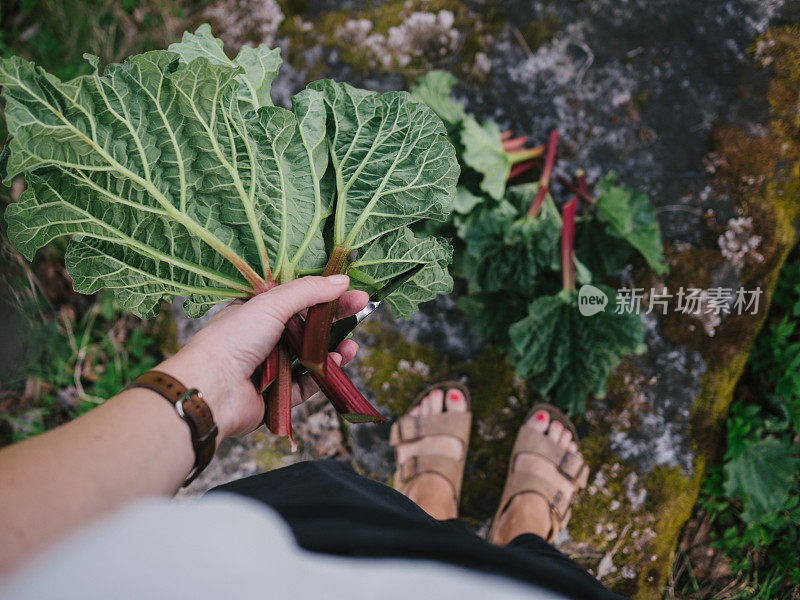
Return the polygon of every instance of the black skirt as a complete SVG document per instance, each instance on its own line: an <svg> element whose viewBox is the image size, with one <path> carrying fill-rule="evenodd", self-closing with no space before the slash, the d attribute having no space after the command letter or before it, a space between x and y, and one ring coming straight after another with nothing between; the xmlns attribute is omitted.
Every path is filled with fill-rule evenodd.
<svg viewBox="0 0 800 600"><path fill-rule="evenodd" d="M384 557L434 560L524 581L577 600L618 599L623 597L612 593L576 563L534 534L520 535L504 547L493 546L473 533L458 519L439 521L430 516L412 501L394 489L356 474L347 464L332 459L300 463L219 486L209 492L223 491L243 495L269 505L286 520L300 546L310 551L349 557Z"/></svg>

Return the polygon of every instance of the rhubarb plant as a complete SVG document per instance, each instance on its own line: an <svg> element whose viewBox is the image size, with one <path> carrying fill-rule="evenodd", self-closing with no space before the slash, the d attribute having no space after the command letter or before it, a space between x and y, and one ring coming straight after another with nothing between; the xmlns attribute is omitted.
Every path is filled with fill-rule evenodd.
<svg viewBox="0 0 800 600"><path fill-rule="evenodd" d="M528 206L540 187L537 182L509 187L506 192L506 198L493 208L479 213L466 232L466 250L474 261L474 278L480 289L489 292L512 289L524 292L529 290L542 270L558 268L558 249L561 227L561 218L553 200L549 195L542 201L538 215L532 216L528 214Z"/></svg>
<svg viewBox="0 0 800 600"><path fill-rule="evenodd" d="M533 389L575 414L583 410L588 397L604 395L607 375L625 355L641 349L643 330L639 316L616 306L615 292L605 284L638 253L652 270L660 274L666 271L659 227L655 212L647 196L619 182L612 172L590 188L581 169L571 178L555 174L559 134L551 131L545 145L528 148L531 155L509 169L507 160L528 143L527 137L516 137L491 122L481 124L450 96L456 78L437 72L422 77L412 93L428 104L445 122L463 167L450 228L441 231L454 235L454 271L467 280L466 292L457 301L475 332L488 338L505 351L517 374L528 381ZM591 283L609 298L604 311L588 316L580 315L576 286ZM574 197L568 202L560 203L552 188L555 181ZM519 183L537 171L535 182ZM497 156L506 152L506 164L489 156ZM477 151L491 145L494 152Z"/></svg>
<svg viewBox="0 0 800 600"><path fill-rule="evenodd" d="M146 52L100 70L96 57L87 56L94 73L64 82L16 56L0 60L0 81L9 136L0 161L0 172L6 181L23 175L28 185L19 200L5 210L9 239L27 258L56 237L71 236L65 262L76 291L89 294L110 287L120 307L142 317L154 316L163 300L187 295L184 308L189 316L199 316L216 303L236 298L247 298L305 274L321 273L335 260L339 271L349 273L354 287L372 291L394 275L421 263L426 266L386 300L396 316L409 316L421 302L452 289L447 268L452 252L443 239L413 234L408 226L423 220L448 218L460 169L442 121L427 106L403 92L380 94L329 81L315 82L293 97L290 109L273 106L269 88L280 67L279 49L245 48L231 60L205 25L165 51ZM381 418L327 355L327 331L294 317L282 342L265 364L260 380L268 401L267 420L274 432L291 435L289 384L291 354L304 355L309 338L324 350L314 377L339 411L358 421Z"/></svg>
<svg viewBox="0 0 800 600"><path fill-rule="evenodd" d="M617 310L615 291L605 286L596 287L609 299L606 309L594 315L584 316L579 309L575 278L574 253L576 196L562 208L561 262L562 288L557 294L540 296L529 305L526 317L510 326L511 358L519 375L527 379L533 388L543 395L552 395L568 412L579 413L583 411L588 393L601 397L605 395L605 382L610 372L624 356L639 350L643 340L643 326L640 317L631 311Z"/></svg>
<svg viewBox="0 0 800 600"><path fill-rule="evenodd" d="M452 88L458 82L452 74L441 71L433 71L420 78L416 85L412 90L412 94L433 109L446 125L451 139L459 150L465 179L477 177L479 190L495 200L502 200L507 180L512 173L519 174L525 169L533 166L532 160L543 154L544 147L523 148L528 138L521 137L513 139L502 133L496 123L492 121L479 122L465 111L463 103L451 99Z"/></svg>

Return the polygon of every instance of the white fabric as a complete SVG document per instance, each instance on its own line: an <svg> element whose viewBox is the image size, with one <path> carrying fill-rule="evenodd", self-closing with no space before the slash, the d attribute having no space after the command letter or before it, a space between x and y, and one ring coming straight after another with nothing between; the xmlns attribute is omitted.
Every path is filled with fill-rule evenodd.
<svg viewBox="0 0 800 600"><path fill-rule="evenodd" d="M195 503L173 504L166 500L144 500L82 531L49 550L0 586L0 598L13 600L54 598L65 599L171 599L191 598L221 600L240 598L341 600L407 600L429 598L440 600L502 600L516 598L556 600L562 597L509 579L430 561L399 559L367 559L343 558L308 552L297 546L288 527L275 512L251 500L230 494L218 494Z"/></svg>

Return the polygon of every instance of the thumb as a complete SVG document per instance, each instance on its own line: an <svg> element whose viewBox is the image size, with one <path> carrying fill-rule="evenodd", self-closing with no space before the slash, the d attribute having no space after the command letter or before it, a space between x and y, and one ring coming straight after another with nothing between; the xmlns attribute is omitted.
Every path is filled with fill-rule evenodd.
<svg viewBox="0 0 800 600"><path fill-rule="evenodd" d="M247 310L247 316L257 321L270 320L277 320L282 326L293 315L314 305L331 301L337 299L349 288L349 278L345 275L333 275L328 277L316 276L308 276L280 285L265 293L258 295L246 303L242 310Z"/></svg>

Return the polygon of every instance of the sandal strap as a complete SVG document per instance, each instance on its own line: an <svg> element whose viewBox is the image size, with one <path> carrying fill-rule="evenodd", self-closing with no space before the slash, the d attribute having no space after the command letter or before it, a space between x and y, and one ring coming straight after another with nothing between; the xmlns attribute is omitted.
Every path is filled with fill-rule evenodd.
<svg viewBox="0 0 800 600"><path fill-rule="evenodd" d="M435 473L445 478L451 485L455 498L459 498L462 484L464 459L457 460L447 456L430 454L432 455L415 455L399 465L397 473L400 481L396 482L397 489L402 492L417 477L426 473Z"/></svg>
<svg viewBox="0 0 800 600"><path fill-rule="evenodd" d="M498 514L502 514L515 496L525 493L535 493L545 499L551 511L553 532L556 533L569 516L570 506L574 493L565 493L546 479L537 474L518 472L509 474L501 503L501 509Z"/></svg>
<svg viewBox="0 0 800 600"><path fill-rule="evenodd" d="M550 437L530 426L523 426L519 433L512 452L512 474L517 455L524 453L537 454L553 463L561 474L580 489L585 488L588 481L589 469L580 453L572 452L555 443Z"/></svg>
<svg viewBox="0 0 800 600"><path fill-rule="evenodd" d="M417 440L426 436L445 435L459 439L465 447L469 438L471 423L471 412L447 411L433 415L405 415L393 423L390 432L390 444L395 447L399 444Z"/></svg>

